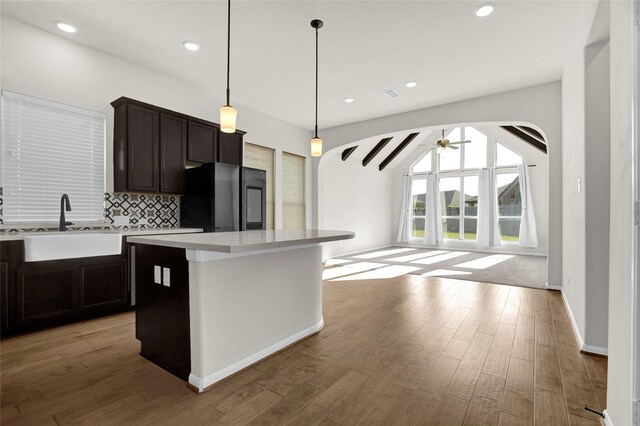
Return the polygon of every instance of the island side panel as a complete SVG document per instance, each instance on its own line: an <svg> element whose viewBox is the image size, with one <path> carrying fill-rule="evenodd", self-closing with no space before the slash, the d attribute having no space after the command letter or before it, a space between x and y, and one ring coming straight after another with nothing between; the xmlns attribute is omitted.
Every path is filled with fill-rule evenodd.
<svg viewBox="0 0 640 426"><path fill-rule="evenodd" d="M279 249L253 254L248 253L215 260L189 262L192 354L192 373L190 383L202 390L224 378L320 330L323 326L322 305L322 246L317 245Z"/></svg>
<svg viewBox="0 0 640 426"><path fill-rule="evenodd" d="M191 368L189 293L189 269L184 249L180 249L140 244L136 244L136 334L141 343L141 355L184 380L188 380ZM164 277L161 269L161 284L156 283L154 272L155 265L169 270L169 283Z"/></svg>

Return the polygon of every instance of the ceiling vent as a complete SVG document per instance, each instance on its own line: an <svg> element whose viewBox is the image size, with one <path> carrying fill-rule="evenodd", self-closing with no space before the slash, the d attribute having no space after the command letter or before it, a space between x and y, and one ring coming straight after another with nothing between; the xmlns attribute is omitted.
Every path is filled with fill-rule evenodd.
<svg viewBox="0 0 640 426"><path fill-rule="evenodd" d="M389 89L382 92L388 97L391 98L395 98L400 96L400 94L396 91L393 89Z"/></svg>

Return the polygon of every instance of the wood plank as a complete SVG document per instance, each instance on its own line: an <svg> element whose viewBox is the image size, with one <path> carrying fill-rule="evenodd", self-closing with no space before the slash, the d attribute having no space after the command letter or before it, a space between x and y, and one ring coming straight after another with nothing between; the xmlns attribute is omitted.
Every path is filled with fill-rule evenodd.
<svg viewBox="0 0 640 426"><path fill-rule="evenodd" d="M467 411L469 404L469 402L448 395L444 395L439 402L434 412L429 420L429 425L438 426L449 426L462 425L466 416Z"/></svg>
<svg viewBox="0 0 640 426"><path fill-rule="evenodd" d="M565 401L562 395L557 393L548 391L543 389L535 389L535 425L543 426L552 425L556 425L560 426L564 425L568 425L568 414L566 408Z"/></svg>
<svg viewBox="0 0 640 426"><path fill-rule="evenodd" d="M379 171L381 171L385 168L411 143L420 132L415 132L417 133L412 133L407 136L381 163L379 166Z"/></svg>
<svg viewBox="0 0 640 426"><path fill-rule="evenodd" d="M535 386L541 388L558 393L563 393L562 380L559 361L556 348L543 345L536 345L535 364L536 364L535 373Z"/></svg>
<svg viewBox="0 0 640 426"><path fill-rule="evenodd" d="M361 385L368 378L364 374L354 371L350 371L342 377L331 386L325 390L315 398L287 422L287 424L318 424L327 417L332 410L334 406L343 401Z"/></svg>
<svg viewBox="0 0 640 426"><path fill-rule="evenodd" d="M394 137L389 137L383 139L375 145L373 149L366 155L362 162L362 166L364 167L368 165L373 159L393 138Z"/></svg>

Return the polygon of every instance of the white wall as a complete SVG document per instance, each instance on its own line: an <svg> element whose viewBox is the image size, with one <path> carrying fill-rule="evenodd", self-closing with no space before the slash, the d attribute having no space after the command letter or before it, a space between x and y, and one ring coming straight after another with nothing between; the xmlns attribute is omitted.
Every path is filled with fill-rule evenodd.
<svg viewBox="0 0 640 426"><path fill-rule="evenodd" d="M393 229L391 209L392 201L392 174L389 170L379 171L377 166L370 164L366 167L362 166L361 161L353 156L345 161L341 160L341 150L337 149L323 155L324 173L322 178L325 194L323 207L324 224L321 228L353 231L356 235L354 239L331 243L325 243L323 257L329 257L379 247L388 246L391 242Z"/></svg>
<svg viewBox="0 0 640 426"><path fill-rule="evenodd" d="M632 213L632 132L631 128L632 70L633 5L631 1L613 1L611 5L610 12L611 96L611 146L610 219L609 306L609 331L607 402L607 415L615 426L632 425L633 375L633 321L632 302L633 296L632 285L632 237L634 231Z"/></svg>
<svg viewBox="0 0 640 426"><path fill-rule="evenodd" d="M534 202L534 212L536 220L538 240L539 246L535 250L514 245L506 245L496 250L487 250L543 254L547 254L548 232L548 218L547 155L497 126L482 126L476 125L475 127L487 136L488 141L497 141L522 156L524 164L533 164L537 166L529 169L531 180L532 195ZM392 222L394 226L392 236L394 241L397 233L402 204L403 184L402 175L409 172L411 166L425 151L425 147L418 147L401 162L397 164L393 171ZM475 242L445 242L444 246L459 248L475 248ZM440 129L430 129L434 133L426 139L433 142L440 137ZM422 244L417 239L415 243Z"/></svg>
<svg viewBox="0 0 640 426"><path fill-rule="evenodd" d="M562 288L569 312L583 349L593 352L606 354L607 342L607 311L606 306L608 255L606 247L608 236L606 208L609 174L607 164L607 153L603 151L608 139L607 135L609 110L608 101L608 52L603 41L608 35L608 22L603 26L602 21L608 21L608 2L593 3L593 8L583 9L580 19L581 25L575 31L576 37L571 55L567 56L562 83L562 132L563 136L562 203L562 239L563 243ZM588 48L588 44L602 42Z"/></svg>
<svg viewBox="0 0 640 426"><path fill-rule="evenodd" d="M3 89L107 113L106 191L113 192L113 109L109 103L122 95L218 123L218 107L224 103L223 94L209 94L201 87L175 77L153 71L6 17L1 16L1 59L0 84ZM276 228L282 228L282 167L281 152L286 151L306 157L306 186L307 228L311 225L312 200L311 196L312 180L309 146L310 132L244 106L235 105L238 111L238 128L247 131L246 141L276 149L275 195L276 209Z"/></svg>
<svg viewBox="0 0 640 426"><path fill-rule="evenodd" d="M589 45L585 51L585 122L586 126L585 139L585 224L586 228L585 275L586 294L585 301L585 345L602 348L607 348L608 329L609 253L609 195L610 171L609 164L610 142L609 68L610 64L609 39Z"/></svg>
<svg viewBox="0 0 640 426"><path fill-rule="evenodd" d="M562 274L562 187L556 183L562 180L561 86L559 81L542 85L424 109L331 128L322 131L326 151L374 136L382 136L404 130L432 127L452 127L459 124L470 123L483 123L487 125L510 123L531 124L542 130L548 143L548 180L549 184L548 225L548 234L549 284L560 285ZM322 194L319 199L318 188L323 184L319 182L318 186L314 187L314 202L322 209ZM313 219L321 228L325 224L316 214ZM313 162L314 176L318 176L318 160Z"/></svg>

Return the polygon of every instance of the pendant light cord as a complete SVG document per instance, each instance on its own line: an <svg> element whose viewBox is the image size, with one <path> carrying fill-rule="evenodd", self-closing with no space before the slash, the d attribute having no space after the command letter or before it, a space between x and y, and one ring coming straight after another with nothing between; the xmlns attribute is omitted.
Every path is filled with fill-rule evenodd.
<svg viewBox="0 0 640 426"><path fill-rule="evenodd" d="M316 26L315 30L316 40L316 69L315 96L315 136L317 139L318 135L318 80L318 29Z"/></svg>
<svg viewBox="0 0 640 426"><path fill-rule="evenodd" d="M230 88L229 90L230 84L230 25L231 15L230 10L231 4L231 0L228 0L228 29L227 52L227 77L226 100L226 104L230 107Z"/></svg>

